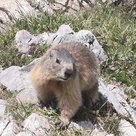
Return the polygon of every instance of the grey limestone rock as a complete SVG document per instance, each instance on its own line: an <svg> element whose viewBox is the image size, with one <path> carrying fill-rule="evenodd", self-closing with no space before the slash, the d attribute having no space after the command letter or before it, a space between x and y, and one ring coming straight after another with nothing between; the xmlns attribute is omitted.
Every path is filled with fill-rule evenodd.
<svg viewBox="0 0 136 136"><path fill-rule="evenodd" d="M16 19L20 19L25 17L28 16L35 16L37 15L37 11L32 7L31 7L30 3L26 0L1 0L0 3L0 32L4 32L8 27L10 25L14 23Z"/></svg>
<svg viewBox="0 0 136 136"><path fill-rule="evenodd" d="M93 51L100 61L101 62L105 61L107 58L107 56L101 45L99 43L94 35L91 31L85 30L81 30L78 32L74 32L69 25L68 25L62 24L64 25L61 25L56 33L47 33L45 32L36 36L32 35L27 31L26 30L22 30L16 33L15 40L15 44L18 49L19 52L22 53L30 53L34 48L37 44L39 44L43 43L47 45L47 46L51 46L51 45L55 46L59 44L66 43L81 43L85 46L86 46L91 50Z"/></svg>
<svg viewBox="0 0 136 136"><path fill-rule="evenodd" d="M0 66L0 73L1 73L3 69L1 65Z"/></svg>
<svg viewBox="0 0 136 136"><path fill-rule="evenodd" d="M77 125L81 126L84 130L91 130L89 131L93 130L93 126L94 127L92 123L93 122L87 121L81 121L77 123L79 124Z"/></svg>
<svg viewBox="0 0 136 136"><path fill-rule="evenodd" d="M6 100L4 100L0 99L0 117L3 117L6 113Z"/></svg>
<svg viewBox="0 0 136 136"><path fill-rule="evenodd" d="M20 127L13 121L11 121L6 127L3 132L1 136L16 136L16 134L20 131Z"/></svg>
<svg viewBox="0 0 136 136"><path fill-rule="evenodd" d="M32 53L36 45L40 43L46 43L47 39L49 36L46 32L38 35L36 36L33 35L29 32L25 30L21 30L17 32L15 36L15 42L14 44L16 48L17 48L19 52L23 54L28 53Z"/></svg>
<svg viewBox="0 0 136 136"><path fill-rule="evenodd" d="M80 132L84 134L84 135L91 136L114 136L114 135L106 133L101 127L101 126L97 124L93 125L92 122L88 121L81 121L77 123L73 122L70 124L69 128L68 129L70 134L72 131L72 130Z"/></svg>
<svg viewBox="0 0 136 136"><path fill-rule="evenodd" d="M99 91L102 95L102 96L106 98L108 102L112 104L114 109L116 110L118 114L125 118L129 119L130 120L134 123L135 126L136 124L136 112L127 102L119 93L120 89L116 86L116 87L112 85L110 85L106 86L101 79L100 81L99 79Z"/></svg>
<svg viewBox="0 0 136 136"><path fill-rule="evenodd" d="M17 49L18 47L18 51L22 53L26 53L31 51L34 43L32 41L34 37L34 36L29 33L29 32L25 30L22 30L18 32L17 33L15 37L15 43L16 41L15 45Z"/></svg>
<svg viewBox="0 0 136 136"><path fill-rule="evenodd" d="M1 117L0 118L0 135L3 136L15 136L20 130L20 128L17 124L15 120L13 120L12 116L9 114L7 114Z"/></svg>
<svg viewBox="0 0 136 136"><path fill-rule="evenodd" d="M8 68L2 72L0 74L0 83L5 86L6 86L9 91L14 92L18 92L17 97L16 97L18 101L18 102L25 103L30 103L32 104L37 103L37 97L34 89L31 83L30 77L29 73L31 68L33 64L30 64L27 69L27 65L26 67L13 66Z"/></svg>
<svg viewBox="0 0 136 136"><path fill-rule="evenodd" d="M135 136L136 134L136 130L134 126L124 119L121 119L120 124L119 122L119 127L120 135L123 136Z"/></svg>
<svg viewBox="0 0 136 136"><path fill-rule="evenodd" d="M16 97L16 98L18 102L18 103L27 104L36 104L38 101L36 94L37 93L33 90L24 90L20 92L19 92Z"/></svg>
<svg viewBox="0 0 136 136"><path fill-rule="evenodd" d="M2 134L10 122L9 118L8 118L5 116L1 117L0 118L0 135L2 135Z"/></svg>
<svg viewBox="0 0 136 136"><path fill-rule="evenodd" d="M29 75L27 71L23 71L22 72L21 67L17 66L12 66L8 68L7 69L0 73L0 83L7 87L7 89L13 92L17 91L18 92L22 90L25 90L27 87L27 91L28 89L31 90L32 88L31 81L29 79Z"/></svg>
<svg viewBox="0 0 136 136"><path fill-rule="evenodd" d="M23 124L24 130L28 130L32 132L37 135L42 136L46 136L46 135L48 136L50 132L50 129L51 127L47 118L41 115L34 113L32 113L29 117L24 120Z"/></svg>
<svg viewBox="0 0 136 136"><path fill-rule="evenodd" d="M30 131L23 131L19 133L15 136L36 136L35 133L34 133Z"/></svg>
<svg viewBox="0 0 136 136"><path fill-rule="evenodd" d="M130 105L134 108L136 109L136 99L134 98L132 99L130 99Z"/></svg>

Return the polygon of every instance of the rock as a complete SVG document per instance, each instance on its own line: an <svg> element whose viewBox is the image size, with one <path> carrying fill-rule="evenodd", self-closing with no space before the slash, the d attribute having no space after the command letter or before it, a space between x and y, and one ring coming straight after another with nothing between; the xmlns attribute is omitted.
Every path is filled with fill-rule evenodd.
<svg viewBox="0 0 136 136"><path fill-rule="evenodd" d="M30 15L34 15L36 12L34 10L26 0L17 0L19 1L14 0L10 1L12 0L7 0L5 1L1 1L0 6L1 7L5 9L6 10L8 10L6 11L11 13L9 13L12 17L17 18L22 17L23 14L25 16Z"/></svg>
<svg viewBox="0 0 136 136"><path fill-rule="evenodd" d="M3 69L1 65L0 66L0 74L3 70Z"/></svg>
<svg viewBox="0 0 136 136"><path fill-rule="evenodd" d="M43 32L45 33L42 33L36 36L35 37L32 42L35 43L46 44L49 37L50 37L51 33Z"/></svg>
<svg viewBox="0 0 136 136"><path fill-rule="evenodd" d="M99 58L100 62L102 62L106 60L107 58L107 56L104 51L102 47L98 42L96 38L92 33L91 31L85 30L80 30L79 32L75 32L71 29L69 25L64 25L64 24L60 26L58 30L54 35L50 36L48 40L47 39L47 44L50 45L54 45L54 46L58 44L73 42L74 43L78 42L84 44L86 46L95 53L98 58Z"/></svg>
<svg viewBox="0 0 136 136"><path fill-rule="evenodd" d="M24 130L28 130L32 132L37 135L42 136L46 136L47 135L48 136L49 135L49 131L51 127L49 123L47 118L41 115L35 114L37 113L33 113L26 119L25 120L23 123Z"/></svg>
<svg viewBox="0 0 136 136"><path fill-rule="evenodd" d="M75 33L69 25L62 24L58 29L59 30L55 33L58 35L62 35L62 36L66 34L74 34Z"/></svg>
<svg viewBox="0 0 136 136"><path fill-rule="evenodd" d="M132 7L132 14L135 19L136 17L136 1L134 1L134 3Z"/></svg>
<svg viewBox="0 0 136 136"><path fill-rule="evenodd" d="M77 125L81 126L84 130L91 130L89 131L93 130L93 126L94 127L92 123L93 122L87 121L81 121L77 123L79 124Z"/></svg>
<svg viewBox="0 0 136 136"><path fill-rule="evenodd" d="M136 129L132 126L134 125L132 125L127 121L123 119L122 118L119 124L119 128L120 134L122 136L135 136L136 134Z"/></svg>
<svg viewBox="0 0 136 136"><path fill-rule="evenodd" d="M32 0L34 1L29 0L29 3L34 7L38 7L39 11L50 14L52 14L56 11L65 12L63 11L74 12L76 9L76 11L80 9L80 5L79 4L83 2L78 3L80 2L76 0L66 0L60 1L62 0L56 0L52 2L47 0Z"/></svg>
<svg viewBox="0 0 136 136"><path fill-rule="evenodd" d="M19 93L16 98L17 98L18 102L20 102L20 100L23 104L26 103L30 103L32 104L37 103L37 99L36 94L31 82L29 75L30 69L32 68L36 61L34 63L34 61L28 65L28 68L27 66L20 68L22 67L16 66L12 66L8 68L2 72L0 74L0 83L5 86L7 87L8 91L15 92L19 92Z"/></svg>
<svg viewBox="0 0 136 136"><path fill-rule="evenodd" d="M37 8L41 12L43 13L53 14L54 12L51 6L52 5L51 3L53 2L51 2L47 0L33 0L33 1L29 0L28 1L32 7ZM53 3L54 3L54 2Z"/></svg>
<svg viewBox="0 0 136 136"><path fill-rule="evenodd" d="M109 90L115 93L118 93L123 99L127 101L128 97L124 90L124 89L120 84L112 82L114 83L112 84L108 84L107 87Z"/></svg>
<svg viewBox="0 0 136 136"><path fill-rule="evenodd" d="M134 108L135 110L136 108L136 99L130 99L130 106Z"/></svg>
<svg viewBox="0 0 136 136"><path fill-rule="evenodd" d="M40 43L46 43L47 39L49 36L47 33L43 33L38 35L39 36L35 36L31 34L29 34L31 33L25 30L21 30L17 32L15 36L15 43L14 43L16 48L17 48L19 52L23 54L28 53L32 53L34 50L36 45Z"/></svg>
<svg viewBox="0 0 136 136"><path fill-rule="evenodd" d="M28 2L29 2L31 6L37 8L40 12L49 13L47 14L52 14L56 11L62 12L63 14L63 12L71 14L75 13L75 12L80 10L84 7L85 8L91 7L97 4L104 4L102 3L110 4L115 2L116 1L121 1L119 0L98 0L100 1L96 0L62 0L64 1L60 0L49 1L47 0L32 0L34 1L28 0Z"/></svg>
<svg viewBox="0 0 136 136"><path fill-rule="evenodd" d="M5 117L0 117L0 135L2 135L2 134L10 122L9 117L8 119L5 115Z"/></svg>
<svg viewBox="0 0 136 136"><path fill-rule="evenodd" d="M12 24L10 23L14 22L15 19L20 19L24 17L34 15L34 16L37 15L37 11L34 11L36 10L32 7L30 5L27 1L28 0L17 0L19 1L13 0L7 0L5 1L1 1L0 4L0 19L2 23L1 25L0 23L1 32L4 31L5 27L9 25L7 24Z"/></svg>
<svg viewBox="0 0 136 136"><path fill-rule="evenodd" d="M96 124L94 125L89 121L81 121L77 123L73 122L69 125L68 130L68 134L72 134L71 133L74 129L74 132L78 131L76 132L81 132L82 135L93 136L115 136L111 134L107 134L107 132L106 132L102 129L100 125Z"/></svg>
<svg viewBox="0 0 136 136"><path fill-rule="evenodd" d="M20 130L19 126L13 121L9 123L4 130L1 136L16 136L16 135Z"/></svg>
<svg viewBox="0 0 136 136"><path fill-rule="evenodd" d="M115 136L112 134L107 134L105 131L97 129L96 127L90 134L90 135L95 136Z"/></svg>
<svg viewBox="0 0 136 136"><path fill-rule="evenodd" d="M118 113L124 116L126 116L124 115L128 116L128 113L125 109L121 104L119 101L114 95L111 91L110 92L108 88L107 90L107 88L103 82L103 81L100 80L99 83L99 91L102 95L104 97L108 100L108 102L113 104L113 106Z"/></svg>
<svg viewBox="0 0 136 136"><path fill-rule="evenodd" d="M97 124L94 125L93 129L90 134L90 135L95 136L115 136L113 134L109 134L105 131L101 125L97 123Z"/></svg>
<svg viewBox="0 0 136 136"><path fill-rule="evenodd" d="M96 38L91 31L85 30L81 30L77 33L76 38L77 36L77 41L81 41L82 42L91 50L92 50L99 59L101 62L106 60L107 58L107 56L104 51L102 47L99 43Z"/></svg>
<svg viewBox="0 0 136 136"><path fill-rule="evenodd" d="M29 131L24 131L19 133L15 136L37 136L35 134Z"/></svg>
<svg viewBox="0 0 136 136"><path fill-rule="evenodd" d="M68 128L69 132L73 130L76 131L83 131L83 128L78 124L74 122L71 122Z"/></svg>
<svg viewBox="0 0 136 136"><path fill-rule="evenodd" d="M105 61L107 58L107 56L104 51L102 47L98 42L96 38L92 33L91 31L85 30L81 30L78 32L74 32L70 26L68 25L62 24L64 25L61 25L56 33L46 33L40 34L36 36L31 35L30 33L25 30L18 31L15 37L15 40L16 46L18 49L20 53L31 53L31 52L37 44L39 44L43 43L48 45L48 46L52 45L55 46L59 44L65 43L69 43L73 42L74 43L79 42L83 44L88 47L88 48L94 52L100 61L101 62Z"/></svg>
<svg viewBox="0 0 136 136"><path fill-rule="evenodd" d="M15 45L19 52L23 53L27 53L32 51L33 47L34 47L33 44L36 44L32 42L32 41L34 37L34 36L29 33L29 32L25 30L20 30L22 31L17 32L15 38Z"/></svg>
<svg viewBox="0 0 136 136"><path fill-rule="evenodd" d="M39 58L34 59L31 63L30 63L27 65L21 67L21 71L24 72L22 71L27 72L28 72L28 74L37 62L38 62Z"/></svg>
<svg viewBox="0 0 136 136"><path fill-rule="evenodd" d="M67 38L64 38L70 35L74 36L72 35L75 33L69 25L62 24L59 28L57 32L55 33L51 33L48 39L47 40L47 45L56 45L60 43L67 42Z"/></svg>
<svg viewBox="0 0 136 136"><path fill-rule="evenodd" d="M0 111L0 136L15 136L20 130L20 129L16 122L15 121L14 119L13 121L13 117L9 111L7 111L5 106L4 105L4 110L2 111ZM0 103L6 104L6 101L2 100L1 99ZM1 105L0 107L1 109Z"/></svg>
<svg viewBox="0 0 136 136"><path fill-rule="evenodd" d="M118 92L123 92L119 89L121 88L118 88L116 85L116 87L112 85L108 85L107 88L108 89L111 91L112 91L112 92L115 96L119 102L129 114L124 116L128 117L127 116L132 119L135 125L136 125L136 112L128 103L124 98L124 96L123 98L121 94L123 94Z"/></svg>
<svg viewBox="0 0 136 136"><path fill-rule="evenodd" d="M8 90L12 92L18 91L17 92L27 89L25 90L32 90L32 87L31 82L29 78L29 75L27 71L23 71L22 72L21 67L17 66L11 66L0 73L0 83L7 87Z"/></svg>
<svg viewBox="0 0 136 136"><path fill-rule="evenodd" d="M36 104L38 101L37 96L35 91L28 90L24 90L24 91L19 92L16 97L16 98L19 104L21 102L23 104Z"/></svg>
<svg viewBox="0 0 136 136"><path fill-rule="evenodd" d="M4 116L6 112L6 101L1 99L0 100L0 118Z"/></svg>
<svg viewBox="0 0 136 136"><path fill-rule="evenodd" d="M120 91L118 87L113 86L109 85L106 87L101 79L100 81L99 79L99 91L102 95L102 96L106 98L108 102L112 104L114 109L116 110L118 114L125 118L126 118L130 119L136 126L136 112L127 102L118 92Z"/></svg>

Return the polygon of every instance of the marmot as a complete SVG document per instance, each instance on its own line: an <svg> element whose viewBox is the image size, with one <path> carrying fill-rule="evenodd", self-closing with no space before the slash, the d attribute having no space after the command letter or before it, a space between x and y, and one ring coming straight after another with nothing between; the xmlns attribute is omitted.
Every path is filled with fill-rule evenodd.
<svg viewBox="0 0 136 136"><path fill-rule="evenodd" d="M60 111L60 117L61 125L66 127L69 123L71 119L75 114L81 105L83 104L88 107L90 100L94 103L98 96L98 80L100 72L98 59L96 58L94 53L92 52L86 47L81 44L73 43L66 43L68 44L64 44L53 46L41 57L39 61L34 67L31 72L31 79L34 87L35 87L39 100L46 105L51 95L53 95L57 98L58 107Z"/></svg>

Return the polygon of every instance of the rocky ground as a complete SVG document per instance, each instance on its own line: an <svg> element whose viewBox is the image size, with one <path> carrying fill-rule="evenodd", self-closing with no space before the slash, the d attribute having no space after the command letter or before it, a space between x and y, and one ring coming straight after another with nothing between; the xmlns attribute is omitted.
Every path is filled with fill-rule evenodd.
<svg viewBox="0 0 136 136"><path fill-rule="evenodd" d="M28 135L35 135L39 136L46 135L56 135L59 131L55 130L56 128L54 122L59 118L54 119L54 116L59 116L54 114L56 112L45 108L43 111L37 106L37 98L33 87L29 78L29 73L31 69L34 65L38 59L37 59L27 65L22 67L16 66L12 66L4 70L1 69L0 76L1 89L0 94L1 92L0 109L0 118L1 116L0 125L0 134L3 136L15 135L19 136ZM45 32L36 36L32 35L27 30L22 30L16 33L15 39L15 43L16 47L20 53L26 54L28 55L31 51L33 47L39 44L39 42L45 43L49 46L67 42L81 42L85 44L88 48L94 52L99 59L101 63L107 59L107 56L101 46L98 42L96 38L90 31L84 30L75 33L68 25L61 25L56 33L47 33ZM115 119L121 118L117 125L119 125L118 130L124 136L134 136L136 133L135 127L136 123L136 111L132 108L136 106L136 102L134 99L133 104L128 104L126 95L115 85L110 85L106 86L100 78L99 85L99 91L103 98L98 101L98 105L102 103L101 101L108 101L109 105L112 104L111 108L115 110L112 114L113 118ZM68 135L76 135L77 132L80 135L85 135L83 134L90 135L112 135L114 134L109 134L105 131L101 124L99 118L95 117L97 121L94 123L87 119L83 119L82 121L72 122L69 127L67 131L63 132ZM95 116L99 113L95 113L89 111L85 113ZM98 107L102 109L102 104Z"/></svg>
<svg viewBox="0 0 136 136"><path fill-rule="evenodd" d="M100 77L99 84L99 88L100 98L97 102L95 106L90 109L81 109L74 118L69 126L67 130L59 130L56 125L56 123L59 119L56 109L46 108L42 109L38 106L37 102L37 98L33 87L29 78L29 73L32 68L38 60L38 57L30 63L22 66L14 65L7 68L0 67L0 136L42 136L49 135L53 136L60 135L77 136L75 135L100 136L132 136L136 135L136 98L129 98L124 92L124 88L117 83L112 82L111 84L106 84L102 76ZM79 42L84 43L84 45L94 52L100 61L100 64L104 63L108 58L108 56L105 52L93 33L88 30L80 30L75 32L69 25L64 24L59 26L58 30L55 32L47 32L39 33L35 35L26 30L21 30L16 33L13 43L18 52L21 56L21 58L25 58L25 56L31 56L34 52L37 46L44 45L48 48L52 45L68 42ZM7 24L14 23L17 18L20 19L30 15L36 16L44 12L51 14L55 11L61 9L66 12L66 11L71 12L78 10L83 6L87 7L92 6L94 1L83 1L79 3L74 1L66 1L63 4L59 1L55 1L55 5L48 1L37 0L33 1L26 0L14 1L7 0L0 2L0 21L1 31L8 30ZM71 2L75 2L74 3L73 7L71 7ZM12 4L12 8L8 8L11 6ZM71 8L67 8L70 6Z"/></svg>

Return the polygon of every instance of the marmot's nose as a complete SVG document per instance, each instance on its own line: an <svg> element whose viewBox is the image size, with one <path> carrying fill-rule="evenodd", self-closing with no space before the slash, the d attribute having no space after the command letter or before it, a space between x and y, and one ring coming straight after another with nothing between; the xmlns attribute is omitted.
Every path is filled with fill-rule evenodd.
<svg viewBox="0 0 136 136"><path fill-rule="evenodd" d="M65 73L65 76L67 79L72 75L73 71L73 69L66 69L64 75Z"/></svg>

